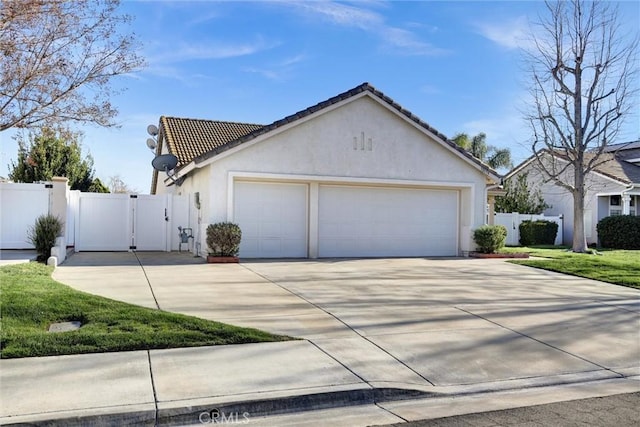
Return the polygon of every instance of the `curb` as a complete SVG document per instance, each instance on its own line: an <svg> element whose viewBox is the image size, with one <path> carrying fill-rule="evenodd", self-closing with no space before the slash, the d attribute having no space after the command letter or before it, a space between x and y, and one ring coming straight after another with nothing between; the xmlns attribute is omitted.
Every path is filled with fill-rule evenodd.
<svg viewBox="0 0 640 427"><path fill-rule="evenodd" d="M401 401L443 397L454 397L490 394L496 392L531 389L577 384L595 384L612 381L640 381L640 376L629 376L598 371L584 374L569 374L522 383L514 384L503 383L490 386L479 384L475 387L467 385L431 391L393 387L376 387L261 399L217 402L212 398L210 403L191 405L179 401L158 403L166 408L160 408L152 403L132 406L107 407L56 413L48 413L0 418L0 425L13 427L38 426L56 427L113 426L180 426L210 424L246 424L251 418L296 413L317 410L376 404L386 402ZM167 408L172 402L177 406Z"/></svg>
<svg viewBox="0 0 640 427"><path fill-rule="evenodd" d="M64 417L69 414L59 414L60 418L53 418L55 414L43 414L39 416L18 416L14 424L6 417L1 424L8 427L42 426L53 427L116 426L179 426L224 423L239 423L246 422L247 417L258 417L308 411L312 410L345 407L394 401L433 397L441 394L416 390L393 388L371 388L363 389L329 392L268 399L207 404L161 409L156 411L148 410L107 413L97 415L85 410L77 412L75 416ZM51 417L48 419L37 419L44 416ZM123 408L111 408L117 410Z"/></svg>
<svg viewBox="0 0 640 427"><path fill-rule="evenodd" d="M379 402L384 402L432 397L440 394L414 390L390 388L371 388L363 389L311 394L281 398L226 403L218 405L200 405L191 407L160 410L158 414L158 425L165 426L172 426L194 424L208 424L227 421L241 422L249 417L258 417L325 409L372 404Z"/></svg>

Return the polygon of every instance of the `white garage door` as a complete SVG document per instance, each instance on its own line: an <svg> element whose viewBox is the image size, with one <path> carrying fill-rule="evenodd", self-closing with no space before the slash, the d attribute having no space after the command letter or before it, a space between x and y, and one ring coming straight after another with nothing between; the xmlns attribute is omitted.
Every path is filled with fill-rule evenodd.
<svg viewBox="0 0 640 427"><path fill-rule="evenodd" d="M458 195L456 191L343 186L322 185L319 194L319 257L431 256L457 256L458 205Z"/></svg>
<svg viewBox="0 0 640 427"><path fill-rule="evenodd" d="M234 221L241 227L242 237L239 256L245 258L272 258L307 257L307 184L298 184L236 182L234 196Z"/></svg>

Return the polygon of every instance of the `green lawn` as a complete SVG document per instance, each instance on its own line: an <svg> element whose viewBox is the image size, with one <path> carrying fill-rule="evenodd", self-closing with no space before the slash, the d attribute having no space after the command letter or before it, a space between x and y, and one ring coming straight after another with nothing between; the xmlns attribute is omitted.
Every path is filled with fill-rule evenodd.
<svg viewBox="0 0 640 427"><path fill-rule="evenodd" d="M581 254L571 252L564 248L542 246L538 247L511 247L503 248L501 252L526 252L535 257L546 258L542 259L514 260L509 262L594 279L616 284L640 289L640 251L626 250L599 250L595 253Z"/></svg>
<svg viewBox="0 0 640 427"><path fill-rule="evenodd" d="M39 263L30 263L0 267L0 303L1 313L0 340L0 358L10 358L167 348L277 341L287 340L292 338L274 335L254 329L238 327L179 314L164 312L116 301L78 291L51 279L52 268ZM79 330L59 333L46 332L50 324L65 321L81 321L83 325Z"/></svg>

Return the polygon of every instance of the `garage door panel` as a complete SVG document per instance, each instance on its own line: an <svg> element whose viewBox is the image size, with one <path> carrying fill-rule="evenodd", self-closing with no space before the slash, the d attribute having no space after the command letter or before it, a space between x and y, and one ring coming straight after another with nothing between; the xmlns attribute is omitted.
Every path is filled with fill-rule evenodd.
<svg viewBox="0 0 640 427"><path fill-rule="evenodd" d="M319 210L319 256L324 257L395 256L450 256L457 255L458 206L458 195L456 191L420 189L360 187L321 185L320 189Z"/></svg>
<svg viewBox="0 0 640 427"><path fill-rule="evenodd" d="M307 257L307 185L300 184L242 182L236 182L234 186L234 221L239 224L243 233L240 249L240 256L244 258L274 258Z"/></svg>

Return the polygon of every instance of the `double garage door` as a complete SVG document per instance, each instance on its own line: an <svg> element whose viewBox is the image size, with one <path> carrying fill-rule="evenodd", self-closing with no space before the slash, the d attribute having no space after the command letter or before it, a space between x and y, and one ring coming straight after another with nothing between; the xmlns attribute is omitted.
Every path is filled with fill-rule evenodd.
<svg viewBox="0 0 640 427"><path fill-rule="evenodd" d="M418 188L372 187L341 185L318 185L317 200L310 200L309 184L300 183L276 183L236 182L234 188L234 221L240 225L243 233L240 256L246 258L306 258L310 252L309 244L317 244L318 257L454 256L458 254L458 192L453 190L439 190Z"/></svg>

